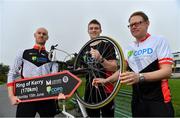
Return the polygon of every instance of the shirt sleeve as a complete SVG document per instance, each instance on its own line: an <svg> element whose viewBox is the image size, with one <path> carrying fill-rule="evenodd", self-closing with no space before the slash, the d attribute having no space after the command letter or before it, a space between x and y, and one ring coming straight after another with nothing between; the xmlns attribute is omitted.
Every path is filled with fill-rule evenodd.
<svg viewBox="0 0 180 118"><path fill-rule="evenodd" d="M23 51L20 51L17 55L15 59L14 64L10 66L10 70L8 74L7 85L8 86L13 86L13 83L16 78L20 77L21 73L20 75L20 70L22 69L23 57L22 59Z"/></svg>
<svg viewBox="0 0 180 118"><path fill-rule="evenodd" d="M173 60L172 55L170 48L170 47L167 42L166 39L165 39L161 37L160 42L159 40L159 44L157 48L157 53L159 64L173 64Z"/></svg>

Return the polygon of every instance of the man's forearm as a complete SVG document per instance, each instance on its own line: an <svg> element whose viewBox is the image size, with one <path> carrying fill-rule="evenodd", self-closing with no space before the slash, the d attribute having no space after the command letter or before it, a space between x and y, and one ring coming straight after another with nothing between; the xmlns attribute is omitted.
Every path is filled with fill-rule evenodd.
<svg viewBox="0 0 180 118"><path fill-rule="evenodd" d="M171 65L161 65L160 70L155 71L142 74L145 76L145 80L148 81L156 81L164 79L169 79L171 75L172 71L172 69Z"/></svg>
<svg viewBox="0 0 180 118"><path fill-rule="evenodd" d="M113 71L113 72L117 70L117 65L116 60L108 60L104 59L103 63L100 64L103 65L104 68L108 71Z"/></svg>
<svg viewBox="0 0 180 118"><path fill-rule="evenodd" d="M106 83L108 82L112 82L110 83L117 81L119 78L119 71L116 71L114 74L107 78L106 79Z"/></svg>

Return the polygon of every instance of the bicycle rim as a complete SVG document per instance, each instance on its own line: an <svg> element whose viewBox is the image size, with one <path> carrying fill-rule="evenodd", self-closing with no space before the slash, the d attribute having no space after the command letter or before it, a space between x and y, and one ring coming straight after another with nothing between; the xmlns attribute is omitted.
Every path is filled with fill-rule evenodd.
<svg viewBox="0 0 180 118"><path fill-rule="evenodd" d="M102 85L99 87L98 88L91 86L92 78L96 78L98 74L96 73L99 73L99 77L102 74L106 74L103 69L101 72L101 69L97 68L98 62L95 61L95 64L87 63L88 62L84 61L84 57L87 56L87 51L86 51L89 46L96 42L105 42L105 44L103 48L103 51L101 51L101 55L104 55L102 54L106 53L106 57L105 58L109 56L112 56L111 50L113 50L116 60L117 68L116 72L118 70L120 75L125 69L125 65L124 56L121 48L115 40L109 37L104 36L100 36L93 40L88 41L81 49L78 54L75 60L74 66L74 70L76 70L79 68L83 69L85 65L87 70L87 68L90 70L85 73L77 75L78 77L82 79L82 83L75 93L78 100L86 107L92 109L96 109L104 106L114 99L120 89L121 84L119 79L114 83L108 83L109 85L109 89L107 85ZM106 93L108 90L112 92ZM102 49L102 46L99 46L99 48L101 47ZM114 46L112 47L110 49L110 46ZM87 94L87 89L89 90ZM100 94L103 93L102 95Z"/></svg>

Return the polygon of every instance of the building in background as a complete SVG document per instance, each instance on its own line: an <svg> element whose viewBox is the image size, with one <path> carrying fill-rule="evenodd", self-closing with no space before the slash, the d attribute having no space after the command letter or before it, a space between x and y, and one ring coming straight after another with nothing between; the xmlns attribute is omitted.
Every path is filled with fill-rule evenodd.
<svg viewBox="0 0 180 118"><path fill-rule="evenodd" d="M172 52L174 61L173 70L173 76L176 77L180 77L180 52L174 52L173 54Z"/></svg>

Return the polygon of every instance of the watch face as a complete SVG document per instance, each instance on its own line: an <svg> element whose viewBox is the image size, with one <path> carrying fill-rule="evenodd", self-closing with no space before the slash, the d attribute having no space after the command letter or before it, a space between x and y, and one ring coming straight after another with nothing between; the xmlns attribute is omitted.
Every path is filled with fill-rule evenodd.
<svg viewBox="0 0 180 118"><path fill-rule="evenodd" d="M140 74L139 80L140 84L142 82L144 82L145 78L142 74Z"/></svg>

